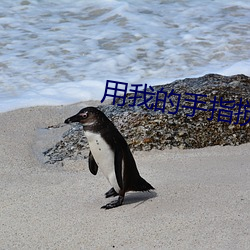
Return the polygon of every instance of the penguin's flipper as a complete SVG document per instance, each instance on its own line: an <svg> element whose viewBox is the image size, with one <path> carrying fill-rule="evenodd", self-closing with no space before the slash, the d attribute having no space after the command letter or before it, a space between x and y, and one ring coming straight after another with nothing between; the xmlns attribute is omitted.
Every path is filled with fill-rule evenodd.
<svg viewBox="0 0 250 250"><path fill-rule="evenodd" d="M124 196L120 196L119 194L118 200L113 201L101 207L101 209L109 209L117 207L122 205L124 198Z"/></svg>
<svg viewBox="0 0 250 250"><path fill-rule="evenodd" d="M98 170L98 165L97 165L93 156L90 150L89 155L89 160L88 158L89 168L90 172L94 175L96 175Z"/></svg>
<svg viewBox="0 0 250 250"><path fill-rule="evenodd" d="M117 196L119 194L114 190L116 189L112 188L107 192L106 191L105 196L106 198L113 197Z"/></svg>
<svg viewBox="0 0 250 250"><path fill-rule="evenodd" d="M115 149L114 166L115 164L115 173L117 181L118 184L121 190L123 190L123 186L122 173L122 151L120 147L116 146Z"/></svg>

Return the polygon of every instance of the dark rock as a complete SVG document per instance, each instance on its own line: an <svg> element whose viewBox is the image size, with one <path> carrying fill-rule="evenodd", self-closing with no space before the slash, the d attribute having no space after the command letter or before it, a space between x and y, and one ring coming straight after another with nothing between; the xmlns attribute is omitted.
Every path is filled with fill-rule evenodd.
<svg viewBox="0 0 250 250"><path fill-rule="evenodd" d="M129 93L126 97L126 104L122 107L116 105L122 102L117 101L115 105L106 105L98 106L114 123L118 129L124 136L132 150L150 150L154 148L161 150L167 148L178 147L183 149L194 148L199 148L217 145L237 145L250 142L250 126L248 122L246 125L240 126L250 118L250 106L248 100L250 96L250 78L244 75L237 75L228 77L214 74L210 74L197 78L189 78L164 85L153 86L155 95L147 104L149 107L153 105L153 109L147 109L145 105L132 107L128 106L133 103L133 94ZM64 134L62 141L58 142L54 147L44 152L44 155L49 158L48 162L53 163L68 158L74 159L87 156L81 154L88 146L80 125L76 125ZM188 99L194 100L195 96L185 93L198 94L197 100L204 102L197 105L198 108L206 109L206 111L196 109L193 117L189 116L194 111L190 108L186 108L181 106L193 106L194 102L185 100ZM170 94L173 89L173 95L166 99L165 109L163 109L163 102L158 102L157 109L155 107L157 90L159 93L158 97L162 99ZM213 101L216 96L216 103L215 107L216 111L212 115ZM180 99L178 112L176 112L176 107L178 100L178 94ZM242 103L241 111L242 113L238 115L240 99ZM232 110L232 121L229 123L229 115ZM136 105L142 102L143 99L136 100ZM226 121L218 121L219 114L221 119ZM147 94L146 99L152 96ZM170 98L172 100L173 108L171 104ZM244 105L248 105L245 110ZM169 112L176 113L171 115ZM153 92L148 89L147 92Z"/></svg>

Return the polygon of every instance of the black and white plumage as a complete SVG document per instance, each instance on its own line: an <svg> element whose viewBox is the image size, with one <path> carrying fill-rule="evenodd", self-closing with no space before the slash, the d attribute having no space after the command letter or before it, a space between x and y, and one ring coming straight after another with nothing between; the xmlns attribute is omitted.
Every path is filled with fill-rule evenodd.
<svg viewBox="0 0 250 250"><path fill-rule="evenodd" d="M103 112L94 107L88 107L81 110L75 115L65 120L65 123L77 122L81 123L89 144L90 149L89 158L89 168L91 173L96 175L99 167L113 188L104 194L108 197L119 195L118 200L116 200L103 206L102 208L108 209L122 205L126 191L147 191L154 188L140 176L133 156L126 141L110 120L106 116Z"/></svg>

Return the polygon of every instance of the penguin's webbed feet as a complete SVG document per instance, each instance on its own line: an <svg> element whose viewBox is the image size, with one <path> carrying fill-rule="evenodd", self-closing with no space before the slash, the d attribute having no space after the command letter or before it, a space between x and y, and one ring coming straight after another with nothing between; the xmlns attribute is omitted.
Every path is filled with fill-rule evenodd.
<svg viewBox="0 0 250 250"><path fill-rule="evenodd" d="M122 205L124 198L123 196L119 196L118 199L118 200L113 201L101 207L101 209L109 209L117 207Z"/></svg>
<svg viewBox="0 0 250 250"><path fill-rule="evenodd" d="M109 191L105 193L105 196L106 198L113 197L117 196L118 194L113 187L109 190Z"/></svg>

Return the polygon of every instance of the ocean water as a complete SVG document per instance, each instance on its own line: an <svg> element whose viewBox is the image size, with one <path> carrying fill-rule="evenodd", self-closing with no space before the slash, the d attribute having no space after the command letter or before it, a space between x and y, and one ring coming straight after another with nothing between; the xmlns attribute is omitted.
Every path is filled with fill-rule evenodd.
<svg viewBox="0 0 250 250"><path fill-rule="evenodd" d="M178 79L203 75L207 73L218 73L228 75L242 73L250 76L250 0L155 0L127 1L119 0L62 0L58 1L46 0L1 0L0 9L0 113L19 108L40 105L56 105L67 104L87 100L101 100L104 94L106 80L122 81L132 84L138 83L155 85L169 82Z"/></svg>

